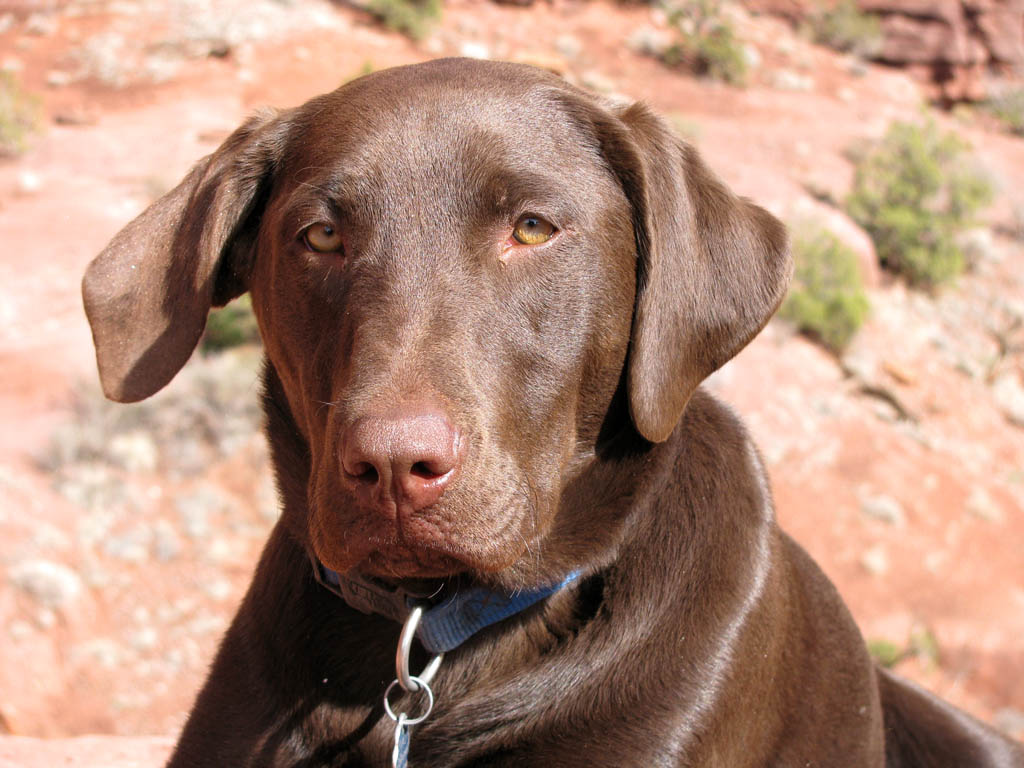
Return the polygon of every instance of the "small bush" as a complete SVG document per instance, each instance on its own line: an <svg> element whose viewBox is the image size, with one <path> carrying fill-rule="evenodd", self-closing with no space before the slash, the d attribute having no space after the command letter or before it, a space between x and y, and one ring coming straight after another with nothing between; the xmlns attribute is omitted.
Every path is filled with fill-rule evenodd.
<svg viewBox="0 0 1024 768"><path fill-rule="evenodd" d="M15 156L26 149L27 136L39 126L39 108L37 100L22 89L13 76L9 72L0 71L0 156Z"/></svg>
<svg viewBox="0 0 1024 768"><path fill-rule="evenodd" d="M741 44L732 25L724 15L722 0L683 0L679 2L665 2L664 7L669 24L675 33L676 40L661 53L662 62L672 67L683 66L697 74L736 85L745 84L747 74L747 64Z"/></svg>
<svg viewBox="0 0 1024 768"><path fill-rule="evenodd" d="M681 113L676 112L668 114L668 119L671 126L677 135L687 141L692 142L696 142L701 138L703 131L702 125L697 121L692 119Z"/></svg>
<svg viewBox="0 0 1024 768"><path fill-rule="evenodd" d="M846 202L847 211L872 237L882 266L905 276L914 285L931 289L949 281L964 269L965 256L957 241L960 234L974 225L976 214L992 200L994 191L989 180L969 165L969 145L952 133L940 133L933 120L922 124L895 122L881 141L857 160L853 189Z"/></svg>
<svg viewBox="0 0 1024 768"><path fill-rule="evenodd" d="M344 82L350 82L359 78L367 76L375 72L376 68L371 59L365 59L357 73L350 77Z"/></svg>
<svg viewBox="0 0 1024 768"><path fill-rule="evenodd" d="M856 254L830 232L815 225L797 225L793 247L795 266L793 285L780 310L780 316L790 321L802 332L818 340L830 350L837 353L843 350L866 319L869 307Z"/></svg>
<svg viewBox="0 0 1024 768"><path fill-rule="evenodd" d="M261 340L256 320L252 310L250 296L245 294L226 306L212 311L208 317L205 331L200 344L200 349L203 354L211 354L222 350L247 344L258 344Z"/></svg>
<svg viewBox="0 0 1024 768"><path fill-rule="evenodd" d="M938 640L933 631L927 627L918 626L912 629L905 647L885 639L875 639L868 642L868 649L871 655L880 666L887 668L891 668L905 659L916 658L927 667L934 668L940 664L940 650Z"/></svg>
<svg viewBox="0 0 1024 768"><path fill-rule="evenodd" d="M927 627L917 627L911 634L908 646L908 652L920 659L929 667L936 667L940 661L940 651L938 639L933 631Z"/></svg>
<svg viewBox="0 0 1024 768"><path fill-rule="evenodd" d="M441 16L441 0L369 0L366 5L367 10L379 20L387 28L401 33L416 41L425 37L431 27Z"/></svg>
<svg viewBox="0 0 1024 768"><path fill-rule="evenodd" d="M815 42L843 52L849 52L862 57L870 57L880 52L883 39L880 23L876 16L862 12L854 0L838 0L838 2L822 5L810 14L808 19L811 37Z"/></svg>
<svg viewBox="0 0 1024 768"><path fill-rule="evenodd" d="M1024 88L1019 88L994 96L985 102L985 108L1001 121L1011 133L1024 137Z"/></svg>
<svg viewBox="0 0 1024 768"><path fill-rule="evenodd" d="M235 456L259 431L263 416L258 397L261 356L256 348L241 348L213 356L198 356L189 361L170 386L143 402L125 405L106 400L92 381L73 392L71 418L55 429L46 448L36 456L37 465L52 475L55 485L70 498L88 496L102 506L104 501L123 495L127 478L122 471L155 470L175 478L194 477L207 471L212 463Z"/></svg>
<svg viewBox="0 0 1024 768"><path fill-rule="evenodd" d="M887 669L891 669L908 654L894 642L884 639L875 639L867 643L869 652L873 659L881 666Z"/></svg>

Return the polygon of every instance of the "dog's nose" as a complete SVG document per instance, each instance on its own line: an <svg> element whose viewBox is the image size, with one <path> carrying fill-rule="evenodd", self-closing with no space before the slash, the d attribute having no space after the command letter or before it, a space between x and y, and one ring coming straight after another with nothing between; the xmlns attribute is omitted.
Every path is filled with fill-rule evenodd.
<svg viewBox="0 0 1024 768"><path fill-rule="evenodd" d="M363 503L384 511L392 508L392 503L415 512L431 506L439 500L460 465L463 451L461 435L441 409L429 404L402 404L383 413L359 418L342 434L341 459L345 480Z"/></svg>

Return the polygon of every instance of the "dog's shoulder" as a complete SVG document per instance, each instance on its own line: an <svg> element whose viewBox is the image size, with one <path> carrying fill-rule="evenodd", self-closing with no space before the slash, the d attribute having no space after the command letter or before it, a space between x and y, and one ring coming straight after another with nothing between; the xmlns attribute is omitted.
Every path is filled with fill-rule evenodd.
<svg viewBox="0 0 1024 768"><path fill-rule="evenodd" d="M715 477L721 482L753 488L770 504L770 494L764 462L756 443L740 414L729 404L715 395L704 385L695 391L687 406L670 443L677 458L677 470L700 481Z"/></svg>

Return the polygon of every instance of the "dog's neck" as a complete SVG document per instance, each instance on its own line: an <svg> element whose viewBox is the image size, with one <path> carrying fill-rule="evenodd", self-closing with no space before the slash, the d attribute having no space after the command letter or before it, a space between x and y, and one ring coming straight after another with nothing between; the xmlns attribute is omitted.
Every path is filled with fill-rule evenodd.
<svg viewBox="0 0 1024 768"><path fill-rule="evenodd" d="M314 575L321 585L341 598L351 607L364 613L382 615L400 623L404 622L412 609L418 604L426 606L416 636L427 651L437 654L453 650L479 631L513 616L540 602L576 581L580 575L579 571L572 572L559 582L528 590L502 591L476 586L439 590L436 595L420 595L354 574L340 574L313 560Z"/></svg>

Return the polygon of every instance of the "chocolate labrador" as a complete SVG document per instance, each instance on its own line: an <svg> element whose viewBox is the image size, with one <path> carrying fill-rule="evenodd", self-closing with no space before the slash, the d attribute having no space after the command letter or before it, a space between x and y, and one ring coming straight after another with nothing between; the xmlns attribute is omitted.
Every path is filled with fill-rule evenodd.
<svg viewBox="0 0 1024 768"><path fill-rule="evenodd" d="M249 291L264 342L266 425L283 511L168 765L175 766L646 766L1024 766L1021 746L874 665L840 596L803 550L777 528L762 460L736 415L700 388L701 381L738 352L765 325L785 293L790 267L786 233L775 217L729 191L666 125L641 104L614 105L526 65L443 59L371 74L292 110L264 112L248 120L176 187L129 224L87 268L83 289L105 393L117 401L136 401L159 391L185 363L203 332L208 310Z"/></svg>

